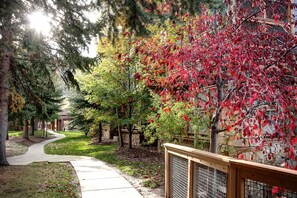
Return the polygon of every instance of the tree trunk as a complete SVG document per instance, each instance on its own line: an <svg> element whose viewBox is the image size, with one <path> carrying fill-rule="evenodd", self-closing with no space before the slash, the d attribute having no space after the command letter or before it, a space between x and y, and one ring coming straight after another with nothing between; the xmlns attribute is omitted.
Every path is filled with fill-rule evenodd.
<svg viewBox="0 0 297 198"><path fill-rule="evenodd" d="M128 133L129 137L129 142L128 143L129 147L127 148L131 149L132 147L132 137L133 131L132 124L129 124L128 131L129 129L129 135Z"/></svg>
<svg viewBox="0 0 297 198"><path fill-rule="evenodd" d="M118 131L118 141L119 147L124 147L123 138L120 125L119 124L117 125ZM118 108L116 108L116 114L118 119L119 119L119 115Z"/></svg>
<svg viewBox="0 0 297 198"><path fill-rule="evenodd" d="M6 140L9 140L9 136L8 129L6 135Z"/></svg>
<svg viewBox="0 0 297 198"><path fill-rule="evenodd" d="M34 136L35 129L35 125L34 118L31 118L30 123L31 126L30 135Z"/></svg>
<svg viewBox="0 0 297 198"><path fill-rule="evenodd" d="M210 132L210 147L209 151L213 153L217 153L218 143L218 135L216 131L216 129L211 129Z"/></svg>
<svg viewBox="0 0 297 198"><path fill-rule="evenodd" d="M42 137L45 137L45 121L42 121Z"/></svg>
<svg viewBox="0 0 297 198"><path fill-rule="evenodd" d="M162 145L163 141L159 138L157 140L157 151L160 153L162 153Z"/></svg>
<svg viewBox="0 0 297 198"><path fill-rule="evenodd" d="M11 61L12 41L11 20L11 16L7 15L9 16L5 16L2 24L2 28L0 29L2 38L1 41L2 42L1 46L0 57L1 61L0 70L0 166L3 165L9 165L6 158L6 149L5 142L7 137L8 125L8 106L9 86L8 82L9 78L9 73Z"/></svg>
<svg viewBox="0 0 297 198"><path fill-rule="evenodd" d="M48 137L47 129L48 131L47 127L47 123L45 123L45 137Z"/></svg>
<svg viewBox="0 0 297 198"><path fill-rule="evenodd" d="M210 147L209 151L213 153L217 153L218 143L218 139L219 125L221 113L222 111L221 102L223 102L223 88L224 84L221 78L218 78L216 83L217 89L217 96L218 104L215 112L211 120L210 137Z"/></svg>
<svg viewBox="0 0 297 198"><path fill-rule="evenodd" d="M101 143L102 141L102 122L100 122L99 125L98 138L98 143Z"/></svg>
<svg viewBox="0 0 297 198"><path fill-rule="evenodd" d="M124 147L123 138L121 128L118 124L118 136L119 140L118 138L119 146L120 147Z"/></svg>
<svg viewBox="0 0 297 198"><path fill-rule="evenodd" d="M29 140L29 124L28 120L23 120L23 138Z"/></svg>
<svg viewBox="0 0 297 198"><path fill-rule="evenodd" d="M128 133L129 137L129 147L127 148L132 149L132 136L134 128L132 124L133 123L131 123L128 125L129 135ZM132 101L129 101L129 116L130 122L133 122L132 121ZM130 77L129 79L129 88L130 86Z"/></svg>

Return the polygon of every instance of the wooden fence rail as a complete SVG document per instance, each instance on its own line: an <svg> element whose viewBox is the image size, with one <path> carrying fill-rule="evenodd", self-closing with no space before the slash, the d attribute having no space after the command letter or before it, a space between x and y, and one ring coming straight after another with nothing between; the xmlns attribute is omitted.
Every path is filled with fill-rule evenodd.
<svg viewBox="0 0 297 198"><path fill-rule="evenodd" d="M168 143L164 145L165 147L165 190L166 198L221 198L225 197L232 198L271 198L276 197L297 198L297 171L251 162L244 161L191 148Z"/></svg>

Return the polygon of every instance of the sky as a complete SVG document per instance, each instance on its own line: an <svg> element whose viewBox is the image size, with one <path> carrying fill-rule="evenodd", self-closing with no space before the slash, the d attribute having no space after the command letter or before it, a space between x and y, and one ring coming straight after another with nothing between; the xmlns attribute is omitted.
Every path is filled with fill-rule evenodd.
<svg viewBox="0 0 297 198"><path fill-rule="evenodd" d="M51 30L50 23L50 18L48 17L40 11L35 11L28 16L28 18L30 22L30 28L35 29L36 31L41 33L46 36L50 34L50 28ZM93 38L89 46L89 50L84 50L82 51L82 55L90 57L95 57L97 54L97 45L98 45L97 41L98 39L97 38ZM95 12L90 12L86 13L86 16L89 18L91 22L95 22L100 16L100 14L99 13L94 11Z"/></svg>

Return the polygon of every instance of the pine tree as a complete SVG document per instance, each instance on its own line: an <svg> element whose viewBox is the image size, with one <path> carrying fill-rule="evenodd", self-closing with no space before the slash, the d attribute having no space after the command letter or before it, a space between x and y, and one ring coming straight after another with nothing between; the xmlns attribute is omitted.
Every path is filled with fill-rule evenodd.
<svg viewBox="0 0 297 198"><path fill-rule="evenodd" d="M33 69L34 64L40 64L43 68L45 73L59 72L67 84L74 82L73 73L76 69L88 70L90 64L95 60L81 55L81 51L86 48L91 39L91 36L97 31L94 25L87 18L84 13L92 9L92 3L87 3L84 1L67 0L63 1L44 1L30 0L26 1L6 0L2 0L0 7L0 58L1 62L0 73L0 165L8 165L5 155L5 140L7 131L8 113L8 98L10 90L9 84L16 84L23 87L32 97L36 96L24 80L32 78L27 70L26 66L30 65L30 69ZM51 32L48 37L40 34L35 35L28 33L28 15L36 10L40 10L47 14L51 19ZM33 45L31 41L32 35L37 43ZM18 78L14 75L22 73L22 79ZM34 102L39 101L38 97L35 97ZM30 45L26 47L26 39ZM50 75L46 74L47 78L50 78Z"/></svg>

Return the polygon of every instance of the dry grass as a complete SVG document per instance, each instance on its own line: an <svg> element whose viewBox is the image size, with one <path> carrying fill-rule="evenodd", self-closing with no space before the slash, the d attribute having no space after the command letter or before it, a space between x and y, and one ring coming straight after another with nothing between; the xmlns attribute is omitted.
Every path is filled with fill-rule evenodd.
<svg viewBox="0 0 297 198"><path fill-rule="evenodd" d="M35 136L29 136L29 140L23 139L22 136L22 131L10 131L9 134L9 140L6 141L6 156L9 157L14 156L21 155L27 152L29 146L33 145L33 144L41 142L45 140L53 138L53 136L49 134L49 136L47 137L42 137L42 133L41 131L37 131L35 132Z"/></svg>
<svg viewBox="0 0 297 198"><path fill-rule="evenodd" d="M50 198L55 197L62 198L66 198L70 197L75 198L80 197L80 190L78 181L75 173L72 167L69 163L34 163L27 166L8 166L0 167L0 197L18 198L20 197L41 198Z"/></svg>
<svg viewBox="0 0 297 198"><path fill-rule="evenodd" d="M28 148L28 146L24 145L13 140L9 140L7 141L6 142L6 156L9 157L19 155L21 155L27 152Z"/></svg>

